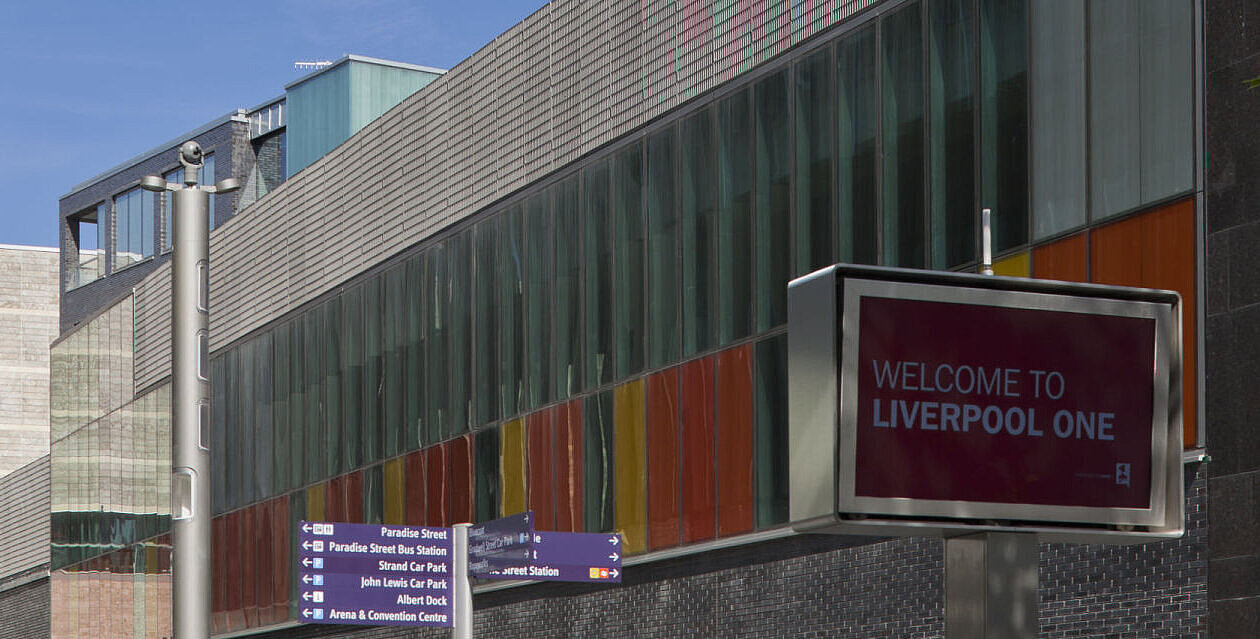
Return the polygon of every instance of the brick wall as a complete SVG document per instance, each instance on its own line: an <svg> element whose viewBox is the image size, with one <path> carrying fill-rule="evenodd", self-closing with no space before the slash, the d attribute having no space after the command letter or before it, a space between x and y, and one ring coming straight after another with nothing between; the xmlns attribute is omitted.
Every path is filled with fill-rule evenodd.
<svg viewBox="0 0 1260 639"><path fill-rule="evenodd" d="M0 639L44 639L51 636L50 613L51 598L50 581L46 576L33 582L5 590L0 590Z"/></svg>

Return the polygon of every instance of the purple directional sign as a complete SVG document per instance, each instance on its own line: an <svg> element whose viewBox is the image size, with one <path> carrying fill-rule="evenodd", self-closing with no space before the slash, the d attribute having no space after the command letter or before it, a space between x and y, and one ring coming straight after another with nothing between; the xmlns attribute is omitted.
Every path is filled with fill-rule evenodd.
<svg viewBox="0 0 1260 639"><path fill-rule="evenodd" d="M453 531L448 528L312 522L302 521L300 529L297 574L301 603L299 612L302 621L318 623L449 627L453 625Z"/></svg>
<svg viewBox="0 0 1260 639"><path fill-rule="evenodd" d="M508 566L481 576L491 579L525 579L551 581L610 582L619 583L621 579L621 538L616 534L576 533L541 531L534 531L533 536L533 547L529 561L513 566Z"/></svg>
<svg viewBox="0 0 1260 639"><path fill-rule="evenodd" d="M469 574L477 576L507 567L518 566L529 559L533 536L533 510L493 520L472 526L468 531Z"/></svg>

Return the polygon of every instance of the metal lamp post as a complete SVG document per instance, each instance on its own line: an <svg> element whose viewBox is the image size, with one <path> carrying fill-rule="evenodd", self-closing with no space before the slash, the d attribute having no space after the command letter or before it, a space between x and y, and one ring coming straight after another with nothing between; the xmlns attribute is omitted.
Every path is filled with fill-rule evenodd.
<svg viewBox="0 0 1260 639"><path fill-rule="evenodd" d="M183 184L169 183L159 176L144 176L140 182L145 190L172 193L172 386L172 440L173 626L175 639L207 639L210 635L211 591L211 495L209 438L211 428L208 324L209 308L208 279L208 202L210 193L227 193L239 188L239 180L230 177L212 186L198 186L198 174L205 160L199 144L189 140L179 147L179 159L184 168Z"/></svg>

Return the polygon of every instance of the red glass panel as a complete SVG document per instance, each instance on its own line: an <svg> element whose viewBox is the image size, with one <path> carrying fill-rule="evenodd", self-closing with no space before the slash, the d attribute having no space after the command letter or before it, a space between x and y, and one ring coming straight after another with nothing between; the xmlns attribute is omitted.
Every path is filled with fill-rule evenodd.
<svg viewBox="0 0 1260 639"><path fill-rule="evenodd" d="M751 531L754 523L753 445L752 366L752 345L745 345L720 352L715 357L715 401L716 468L718 536L726 536Z"/></svg>
<svg viewBox="0 0 1260 639"><path fill-rule="evenodd" d="M257 625L266 625L273 622L272 615L273 573L271 566L273 552L273 530L271 522L273 517L273 501L259 503L254 509L255 522L257 572L256 595Z"/></svg>
<svg viewBox="0 0 1260 639"><path fill-rule="evenodd" d="M441 444L427 448L426 470L427 526L450 526L450 506L449 487L447 467L447 448Z"/></svg>
<svg viewBox="0 0 1260 639"><path fill-rule="evenodd" d="M554 469L555 460L553 427L554 409L546 409L530 415L526 418L527 434L527 448L526 457L528 477L527 482L529 508L534 511L536 529L544 530L555 530Z"/></svg>
<svg viewBox="0 0 1260 639"><path fill-rule="evenodd" d="M364 483L363 470L358 470L345 475L345 521L351 523L364 523Z"/></svg>
<svg viewBox="0 0 1260 639"><path fill-rule="evenodd" d="M684 364L681 368L681 426L680 466L682 478L682 541L686 543L713 538L716 527L715 496L714 383L713 358L704 358Z"/></svg>
<svg viewBox="0 0 1260 639"><path fill-rule="evenodd" d="M578 399L559 406L556 411L556 530L574 532L578 532L584 530L583 511L583 477L582 400Z"/></svg>
<svg viewBox="0 0 1260 639"><path fill-rule="evenodd" d="M647 381L646 396L646 414L648 513L648 548L654 549L677 545L680 538L680 519L678 457L678 394L679 376L677 367L650 376Z"/></svg>
<svg viewBox="0 0 1260 639"><path fill-rule="evenodd" d="M410 525L422 525L426 524L425 475L425 451L415 451L406 455L404 459L405 503L405 524Z"/></svg>
<svg viewBox="0 0 1260 639"><path fill-rule="evenodd" d="M331 478L327 483L325 491L325 508L324 515L327 521L334 522L347 522L345 498L345 475Z"/></svg>
<svg viewBox="0 0 1260 639"><path fill-rule="evenodd" d="M258 622L257 613L257 583L258 561L257 553L258 549L255 532L255 515L253 506L238 511L238 523L241 533L238 559L242 564L242 576L235 586L240 588L242 593L242 610L246 627L256 627Z"/></svg>
<svg viewBox="0 0 1260 639"><path fill-rule="evenodd" d="M212 627L215 634L227 631L227 595L228 571L229 565L227 549L226 516L221 515L212 519L211 525L212 539Z"/></svg>
<svg viewBox="0 0 1260 639"><path fill-rule="evenodd" d="M241 511L236 511L227 515L226 531L228 572L227 577L227 626L229 631L243 629L245 625L245 621L243 609L243 600L244 590L241 586L244 575L244 561L242 560Z"/></svg>
<svg viewBox="0 0 1260 639"><path fill-rule="evenodd" d="M271 517L272 537L272 553L271 557L272 573L272 618L275 623L288 619L289 577L293 570L290 564L289 529L289 498L284 495L273 500Z"/></svg>
<svg viewBox="0 0 1260 639"><path fill-rule="evenodd" d="M472 435L464 435L453 440L446 444L450 447L451 487L452 496L451 507L452 523L474 523L474 508L473 504L474 486L472 440Z"/></svg>

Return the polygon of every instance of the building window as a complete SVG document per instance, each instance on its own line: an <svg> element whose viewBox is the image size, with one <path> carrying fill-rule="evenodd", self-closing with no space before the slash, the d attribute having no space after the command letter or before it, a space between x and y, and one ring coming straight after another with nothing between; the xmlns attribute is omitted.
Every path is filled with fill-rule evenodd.
<svg viewBox="0 0 1260 639"><path fill-rule="evenodd" d="M103 276L105 271L105 264L103 248L106 244L103 234L105 229L103 222L108 211L104 203L73 216L68 220L71 237L76 253L77 260L74 267L67 272L66 290L70 290L87 284Z"/></svg>
<svg viewBox="0 0 1260 639"><path fill-rule="evenodd" d="M113 269L117 271L152 256L154 251L154 215L155 195L136 187L114 197L115 216Z"/></svg>

